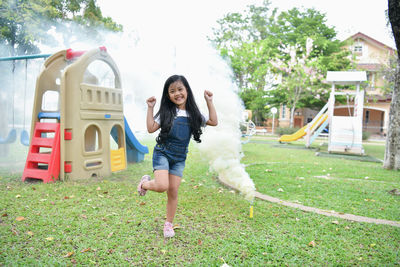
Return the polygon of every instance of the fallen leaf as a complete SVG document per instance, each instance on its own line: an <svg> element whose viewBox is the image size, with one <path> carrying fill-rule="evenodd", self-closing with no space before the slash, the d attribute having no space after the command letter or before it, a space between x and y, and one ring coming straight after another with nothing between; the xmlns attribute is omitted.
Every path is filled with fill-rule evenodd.
<svg viewBox="0 0 400 267"><path fill-rule="evenodd" d="M113 233L112 231L111 233L109 233L107 237L109 238L112 237Z"/></svg>
<svg viewBox="0 0 400 267"><path fill-rule="evenodd" d="M67 196L65 196L64 199L69 199L69 197Z"/></svg>
<svg viewBox="0 0 400 267"><path fill-rule="evenodd" d="M272 170L270 169L266 169L265 172L272 172Z"/></svg>
<svg viewBox="0 0 400 267"><path fill-rule="evenodd" d="M36 188L34 187L32 187L32 190L36 190Z"/></svg>
<svg viewBox="0 0 400 267"><path fill-rule="evenodd" d="M48 238L44 238L49 241L53 241L54 239L54 237L46 237Z"/></svg>
<svg viewBox="0 0 400 267"><path fill-rule="evenodd" d="M104 191L103 194L108 194L108 191Z"/></svg>
<svg viewBox="0 0 400 267"><path fill-rule="evenodd" d="M81 249L81 253L84 253L92 250L91 249L90 247L82 250Z"/></svg>
<svg viewBox="0 0 400 267"><path fill-rule="evenodd" d="M312 241L308 243L308 246L313 247L317 246L316 245L315 241Z"/></svg>
<svg viewBox="0 0 400 267"><path fill-rule="evenodd" d="M102 189L99 187L95 190L100 191Z"/></svg>
<svg viewBox="0 0 400 267"><path fill-rule="evenodd" d="M336 220L332 221L333 224L337 224L338 226L339 222Z"/></svg>
<svg viewBox="0 0 400 267"><path fill-rule="evenodd" d="M373 243L371 244L370 245L371 249L372 248L376 246L376 245L377 244Z"/></svg>
<svg viewBox="0 0 400 267"><path fill-rule="evenodd" d="M35 234L31 231L29 231L26 233L30 236L33 236Z"/></svg>
<svg viewBox="0 0 400 267"><path fill-rule="evenodd" d="M84 214L82 214L81 217L85 219L87 219L87 216Z"/></svg>
<svg viewBox="0 0 400 267"><path fill-rule="evenodd" d="M7 217L8 215L9 214L6 213L2 214L2 217Z"/></svg>
<svg viewBox="0 0 400 267"><path fill-rule="evenodd" d="M281 188L278 188L277 191L279 192L283 192L285 191Z"/></svg>
<svg viewBox="0 0 400 267"><path fill-rule="evenodd" d="M198 239L198 245L202 245L203 241L202 243L202 240Z"/></svg>
<svg viewBox="0 0 400 267"><path fill-rule="evenodd" d="M178 224L174 224L173 227L174 231L176 229L181 229L182 227Z"/></svg>
<svg viewBox="0 0 400 267"><path fill-rule="evenodd" d="M75 254L74 253L74 252L69 252L63 257L66 258L70 257Z"/></svg>
<svg viewBox="0 0 400 267"><path fill-rule="evenodd" d="M17 198L21 198L21 195L17 194L19 195L14 196Z"/></svg>
<svg viewBox="0 0 400 267"><path fill-rule="evenodd" d="M115 251L113 249L109 249L108 252L108 254L111 254Z"/></svg>
<svg viewBox="0 0 400 267"><path fill-rule="evenodd" d="M17 216L19 217L16 217L16 221L21 221L25 220L25 218L21 216Z"/></svg>
<svg viewBox="0 0 400 267"><path fill-rule="evenodd" d="M165 254L166 252L167 251L163 249L161 250L160 250L162 254Z"/></svg>
<svg viewBox="0 0 400 267"><path fill-rule="evenodd" d="M146 202L142 201L144 202L140 202L140 204L141 206L146 205Z"/></svg>

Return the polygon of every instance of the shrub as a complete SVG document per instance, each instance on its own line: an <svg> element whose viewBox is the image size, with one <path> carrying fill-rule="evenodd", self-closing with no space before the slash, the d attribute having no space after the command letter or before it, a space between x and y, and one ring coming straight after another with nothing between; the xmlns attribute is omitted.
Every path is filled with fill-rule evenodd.
<svg viewBox="0 0 400 267"><path fill-rule="evenodd" d="M368 140L371 134L370 132L364 131L362 133L362 140Z"/></svg>
<svg viewBox="0 0 400 267"><path fill-rule="evenodd" d="M275 129L275 133L279 135L279 136L288 134L292 134L299 130L299 128L292 127L294 128L286 127L279 127Z"/></svg>

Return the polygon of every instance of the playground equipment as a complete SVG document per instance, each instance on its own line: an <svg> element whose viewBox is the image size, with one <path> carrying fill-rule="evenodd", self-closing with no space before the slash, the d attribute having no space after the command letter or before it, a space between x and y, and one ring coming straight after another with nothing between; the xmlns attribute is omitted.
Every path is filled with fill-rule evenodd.
<svg viewBox="0 0 400 267"><path fill-rule="evenodd" d="M328 106L328 104L326 104L322 110L316 115L312 121L294 133L289 135L283 135L279 138L278 142L291 142L299 139L305 136L306 136L307 144L309 146L315 138L310 135L316 131L319 133L326 127L326 123L328 116L329 115L325 112Z"/></svg>
<svg viewBox="0 0 400 267"><path fill-rule="evenodd" d="M126 169L126 162L138 162L143 160L144 154L148 153L148 148L140 144L132 133L123 113L123 101L120 74L116 65L104 46L87 52L83 51L62 50L54 54L45 61L43 70L37 78L31 126L30 145L22 180L31 179L40 179L46 182L67 178L73 180L90 178L96 176L109 176L113 172ZM100 86L98 77L89 71L89 67L95 62L105 64L111 71L113 75L110 87Z"/></svg>
<svg viewBox="0 0 400 267"><path fill-rule="evenodd" d="M363 154L364 152L362 145L362 123L363 115L364 91L360 89L360 83L367 80L365 71L341 72L340 71L336 72L332 71L327 73L327 82L331 83L332 87L329 100L329 105L328 109L329 115L329 139L328 152L344 152L356 154ZM348 116L338 116L334 114L335 98L336 95L345 95L347 99L348 112ZM339 92L335 91L335 84L342 85L356 85L356 91L346 92ZM349 96L354 96L354 101L353 114L351 114L349 102Z"/></svg>
<svg viewBox="0 0 400 267"><path fill-rule="evenodd" d="M13 126L6 138L0 138L0 144L9 144L14 143L17 139L17 130L15 127L15 97L16 93L15 78L15 66L16 62L21 60L25 60L24 85L24 96L23 119L23 128L20 134L20 143L26 146L29 146L29 135L25 127L25 121L26 99L27 92L28 66L28 60L35 59L48 58L51 54L36 54L34 55L15 56L11 57L0 57L0 61L12 61L12 86L13 94L11 100L12 104L13 120Z"/></svg>
<svg viewBox="0 0 400 267"><path fill-rule="evenodd" d="M332 87L328 103L322 108L312 121L293 134L289 135L283 135L279 138L278 142L289 142L297 140L304 137L306 142L306 147L310 147L313 142L325 128L329 125L329 141L328 152L343 152L359 154L363 154L362 143L362 121L363 111L364 91L360 89L360 83L366 80L366 73L363 71L342 72L330 71L327 74L327 81L332 83ZM349 111L348 116L334 116L335 95L345 95L347 98L347 103ZM346 92L335 92L335 84L342 85L356 85L356 91ZM349 96L354 96L354 111L352 115L349 106Z"/></svg>
<svg viewBox="0 0 400 267"><path fill-rule="evenodd" d="M247 111L247 110L243 112L242 117L242 121L240 124L240 126L242 134L242 138L246 138L244 139L242 139L241 143L244 144L248 143L253 135L256 133L256 127L254 123L251 119L251 111Z"/></svg>

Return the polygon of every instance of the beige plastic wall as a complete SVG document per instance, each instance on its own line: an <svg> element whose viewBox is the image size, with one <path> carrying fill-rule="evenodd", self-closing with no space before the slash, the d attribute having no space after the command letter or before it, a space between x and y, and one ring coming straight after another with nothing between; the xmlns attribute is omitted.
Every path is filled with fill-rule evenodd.
<svg viewBox="0 0 400 267"><path fill-rule="evenodd" d="M60 91L61 75L63 70L69 63L65 60L66 50L62 50L54 54L46 60L44 64L44 68L39 75L36 81L36 85L34 101L32 113L31 130L30 139L32 139L35 123L39 121L38 116L39 112L50 112L43 109L43 95L48 91L52 91L57 92L60 96ZM59 104L57 110L51 111L59 113Z"/></svg>
<svg viewBox="0 0 400 267"><path fill-rule="evenodd" d="M118 130L118 146L123 153L124 166L126 166L126 152L123 109L123 98L120 75L119 71L115 63L108 53L103 49L98 48L86 52L64 70L61 80L60 96L61 104L60 108L61 118L60 126L61 138L61 155L60 178L73 180L82 179L86 179L95 176L109 176L111 172L110 152L111 154L110 133L113 127L116 126ZM96 85L97 79L87 71L88 65L97 60L105 62L112 70L115 77L115 84L114 88L103 87ZM71 140L65 140L65 131L73 136ZM72 172L65 172L65 164L70 164Z"/></svg>

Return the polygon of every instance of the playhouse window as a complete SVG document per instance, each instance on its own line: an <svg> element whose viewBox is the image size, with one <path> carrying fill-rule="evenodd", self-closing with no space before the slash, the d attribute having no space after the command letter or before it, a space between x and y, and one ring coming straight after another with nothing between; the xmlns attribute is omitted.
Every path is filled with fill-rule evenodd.
<svg viewBox="0 0 400 267"><path fill-rule="evenodd" d="M43 111L58 111L59 107L59 92L50 90L44 93L42 99L42 107L41 107Z"/></svg>
<svg viewBox="0 0 400 267"><path fill-rule="evenodd" d="M84 79L84 82L92 84L95 84L104 87L115 88L115 77L113 69L106 63L100 60L96 60L89 64L86 71L87 75L87 79Z"/></svg>
<svg viewBox="0 0 400 267"><path fill-rule="evenodd" d="M100 131L98 127L94 125L91 125L86 129L84 138L85 142L84 146L85 148L85 152L92 152L97 151L101 149L101 144L100 139L101 141L101 135Z"/></svg>

